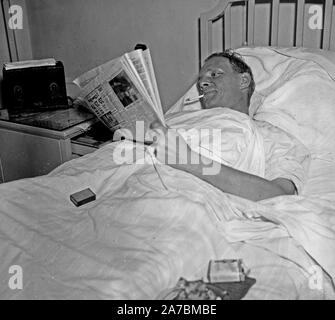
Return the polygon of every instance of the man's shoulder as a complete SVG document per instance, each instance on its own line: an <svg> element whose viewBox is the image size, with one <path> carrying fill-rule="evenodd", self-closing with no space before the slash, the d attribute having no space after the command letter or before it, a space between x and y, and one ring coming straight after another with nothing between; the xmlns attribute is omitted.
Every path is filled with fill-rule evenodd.
<svg viewBox="0 0 335 320"><path fill-rule="evenodd" d="M263 138L264 144L266 148L276 148L276 146L280 148L287 147L295 147L299 146L304 147L295 137L288 133L284 130L266 121L254 120L260 134Z"/></svg>
<svg viewBox="0 0 335 320"><path fill-rule="evenodd" d="M292 135L284 130L268 122L264 121L256 120L254 119L255 124L259 131L259 132L263 138L264 144L266 150L271 149L273 150L277 148L284 149L295 149L308 154L309 152L305 145L302 142Z"/></svg>

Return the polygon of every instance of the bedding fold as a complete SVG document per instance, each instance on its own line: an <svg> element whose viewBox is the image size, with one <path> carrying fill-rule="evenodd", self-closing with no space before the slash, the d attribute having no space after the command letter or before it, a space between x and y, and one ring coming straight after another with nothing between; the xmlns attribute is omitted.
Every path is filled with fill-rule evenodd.
<svg viewBox="0 0 335 320"><path fill-rule="evenodd" d="M65 163L46 176L0 184L0 299L154 299L161 291L174 286L180 276L190 280L205 277L209 259L243 258L256 282L246 297L261 299L292 299L308 297L335 298L334 284L335 276L335 162L333 158L335 151L335 128L329 119L335 119L334 65L330 56L316 58L307 50L302 52L277 48L243 48L239 51L264 73L255 73L258 89L251 112L256 120L264 121L282 129L304 143L312 153L311 167L306 185L299 196L283 196L256 202L249 201L220 191L211 185L187 173L153 161L147 156L142 163L134 163L131 151L123 154L124 164L115 161L116 149L131 150L136 146L129 142L110 143L92 154ZM203 119L196 129L205 129L214 124L221 130L220 143L214 143L209 132L194 150L200 153L209 147L218 146L210 154L214 160L260 176L264 175L264 142L251 122L230 111L214 111L195 110L177 115L168 114L171 127L190 129ZM77 209L71 202L69 195L89 187L97 196L97 200ZM10 277L9 268L14 265L21 266L23 271L23 290L11 290L8 285ZM316 270L320 270L322 286L316 289L310 285ZM183 137L192 144L193 130ZM306 105L312 106L317 112L305 113ZM143 146L137 145L141 155L145 156L147 151ZM236 139L230 139L237 132Z"/></svg>
<svg viewBox="0 0 335 320"><path fill-rule="evenodd" d="M334 222L331 214L335 206L333 193L321 199L301 197L281 197L257 203L245 200L222 192L198 178L164 165L157 165L157 169L167 189L162 184L152 164L117 165L112 160L116 144L112 143L92 154L66 163L47 176L23 180L0 185L2 200L0 207L0 254L1 258L0 287L0 298L5 299L23 298L35 299L153 299L163 290L173 286L181 276L190 279L204 278L209 259L245 257L247 266L251 268L257 283L248 296L261 299L278 297L295 298L300 296L299 288L303 286L305 295L310 268L317 263L330 277L334 277L334 259L331 253L334 243ZM69 194L89 186L97 195L97 200L83 207L76 208L69 200ZM8 289L8 268L12 265L22 265L24 277L24 289L19 291ZM250 253L260 251L265 258L261 261ZM326 297L332 297L331 282L324 280L330 289ZM268 295L264 294L265 282L269 287ZM324 289L318 292L312 294L325 294ZM282 283L276 283L275 279L280 279ZM275 267L273 261L279 262Z"/></svg>

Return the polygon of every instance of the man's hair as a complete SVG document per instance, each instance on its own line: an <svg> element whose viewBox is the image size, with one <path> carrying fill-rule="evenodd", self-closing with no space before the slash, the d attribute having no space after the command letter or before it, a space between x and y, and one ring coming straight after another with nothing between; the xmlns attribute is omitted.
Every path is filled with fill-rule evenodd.
<svg viewBox="0 0 335 320"><path fill-rule="evenodd" d="M222 57L228 59L234 71L238 73L248 73L250 76L251 80L249 86L248 95L249 103L251 98L251 97L254 92L255 88L255 83L253 75L251 69L245 62L242 57L242 56L235 52L231 49L228 49L222 52L217 52L212 54L205 59L205 62L214 57Z"/></svg>

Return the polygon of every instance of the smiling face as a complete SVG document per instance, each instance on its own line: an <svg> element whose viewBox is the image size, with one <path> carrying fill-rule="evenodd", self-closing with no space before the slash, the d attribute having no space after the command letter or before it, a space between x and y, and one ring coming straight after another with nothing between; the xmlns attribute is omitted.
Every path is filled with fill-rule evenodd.
<svg viewBox="0 0 335 320"><path fill-rule="evenodd" d="M221 107L226 107L245 113L245 97L246 93L242 84L242 79L243 75L235 71L227 58L223 57L216 57L211 58L207 61L206 61L199 74L197 85L199 92L205 96L201 100L203 108L207 109Z"/></svg>

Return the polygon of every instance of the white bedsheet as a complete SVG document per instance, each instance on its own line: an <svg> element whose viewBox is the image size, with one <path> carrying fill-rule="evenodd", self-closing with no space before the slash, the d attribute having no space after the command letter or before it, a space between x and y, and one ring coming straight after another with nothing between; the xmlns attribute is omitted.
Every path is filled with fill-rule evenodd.
<svg viewBox="0 0 335 320"><path fill-rule="evenodd" d="M66 163L47 176L0 185L1 202L0 207L0 299L22 298L29 299L119 299L151 299L157 297L161 291L174 285L181 275L189 279L196 279L205 275L208 261L212 259L243 257L257 283L246 297L259 299L334 298L331 279L335 277L335 235L334 230L335 188L324 180L322 194L314 193L313 197L301 196L280 197L256 203L226 194L189 174L161 165L158 169L166 189L151 164L118 166L113 161L113 150L117 144L110 144L95 153ZM70 201L68 195L89 186L97 195L97 200L77 209ZM23 267L23 290L12 290L8 287L9 269L13 264ZM321 290L311 290L308 285L313 265L321 266L325 271Z"/></svg>
<svg viewBox="0 0 335 320"><path fill-rule="evenodd" d="M164 165L157 165L164 186L152 164L134 165L118 165L112 160L116 144L110 144L92 154L66 163L47 176L0 184L0 299L77 299L156 298L161 291L174 285L182 275L190 280L205 276L209 259L234 258L242 257L251 271L250 275L257 281L246 297L259 299L334 298L335 258L335 165L334 149L319 155L313 151L308 181L301 196L284 196L266 200L256 203L226 194L197 178ZM97 195L97 200L77 209L70 201L69 195L86 187L90 187ZM23 268L23 290L11 290L7 284L11 276L9 269L14 264ZM322 268L322 286L311 284L316 267ZM303 140L304 134L293 125L286 128L290 133ZM330 136L328 131L318 136L325 143ZM280 118L266 118L265 109L262 120L276 121ZM311 140L313 148L319 140ZM252 153L250 159L258 160Z"/></svg>

